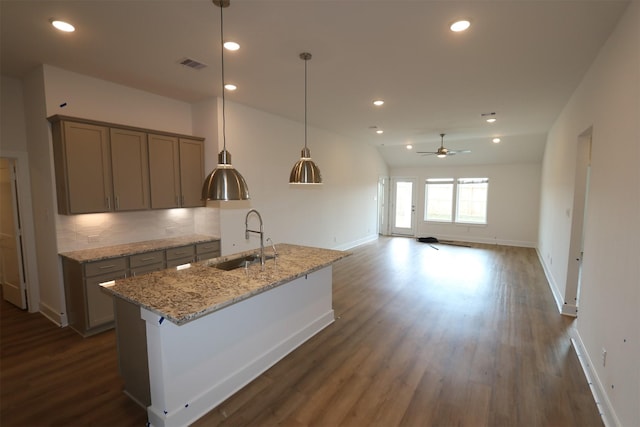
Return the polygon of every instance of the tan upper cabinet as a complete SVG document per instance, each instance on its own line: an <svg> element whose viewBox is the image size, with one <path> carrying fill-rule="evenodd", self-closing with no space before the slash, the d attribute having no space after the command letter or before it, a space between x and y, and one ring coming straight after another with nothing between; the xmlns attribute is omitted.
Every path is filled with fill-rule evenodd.
<svg viewBox="0 0 640 427"><path fill-rule="evenodd" d="M149 197L149 163L147 145L147 133L115 128L110 128L110 135L114 204L114 210L119 211L150 209Z"/></svg>
<svg viewBox="0 0 640 427"><path fill-rule="evenodd" d="M59 214L71 214L204 206L201 200L201 190L204 179L204 139L88 120L55 115L48 119L52 124L53 144Z"/></svg>
<svg viewBox="0 0 640 427"><path fill-rule="evenodd" d="M184 138L179 138L180 165L180 175L181 203L182 207L193 207L204 206L204 201L202 201L202 187L204 180L204 145L202 140L195 140Z"/></svg>
<svg viewBox="0 0 640 427"><path fill-rule="evenodd" d="M90 124L65 121L57 121L52 123L53 145L58 201L58 213L63 214L74 214L104 212L112 209L113 199L109 134L109 128Z"/></svg>
<svg viewBox="0 0 640 427"><path fill-rule="evenodd" d="M149 152L150 189L151 193L151 208L155 209L164 208L176 208L181 206L180 177L179 144L177 137L161 135L149 134L148 138Z"/></svg>

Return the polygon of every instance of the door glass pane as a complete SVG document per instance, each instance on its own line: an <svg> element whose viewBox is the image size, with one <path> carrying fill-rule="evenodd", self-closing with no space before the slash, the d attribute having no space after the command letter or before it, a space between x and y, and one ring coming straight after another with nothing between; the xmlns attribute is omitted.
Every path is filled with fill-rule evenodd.
<svg viewBox="0 0 640 427"><path fill-rule="evenodd" d="M395 227L404 228L411 228L412 202L412 197L413 189L412 191L413 182L396 182L396 198L395 221Z"/></svg>

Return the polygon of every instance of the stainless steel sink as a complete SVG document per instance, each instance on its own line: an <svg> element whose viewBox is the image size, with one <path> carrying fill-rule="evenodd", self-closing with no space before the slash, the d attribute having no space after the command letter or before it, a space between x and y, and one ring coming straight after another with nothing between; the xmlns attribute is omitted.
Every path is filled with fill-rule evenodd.
<svg viewBox="0 0 640 427"><path fill-rule="evenodd" d="M211 265L211 267L227 271L233 270L239 268L243 268L247 267L252 264L256 263L260 263L260 257L257 253L239 258L226 261L218 263ZM274 258L274 255L265 255L265 260Z"/></svg>

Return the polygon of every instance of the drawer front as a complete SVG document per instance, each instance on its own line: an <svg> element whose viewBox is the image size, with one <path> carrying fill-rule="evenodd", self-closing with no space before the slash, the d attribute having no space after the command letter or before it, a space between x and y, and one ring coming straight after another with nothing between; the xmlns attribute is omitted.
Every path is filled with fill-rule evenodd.
<svg viewBox="0 0 640 427"><path fill-rule="evenodd" d="M132 276L136 276L155 271L163 270L165 267L165 263L163 262L159 262L161 263L149 264L145 265L133 268L133 266L130 270L131 277Z"/></svg>
<svg viewBox="0 0 640 427"><path fill-rule="evenodd" d="M85 277L92 277L97 275L101 275L114 272L121 272L127 270L127 259L124 257L120 258L115 258L93 262L87 263L85 265Z"/></svg>
<svg viewBox="0 0 640 427"><path fill-rule="evenodd" d="M170 260L167 261L167 269L174 268L180 265L187 264L193 262L193 257L187 257L183 258L178 258Z"/></svg>
<svg viewBox="0 0 640 427"><path fill-rule="evenodd" d="M187 258L185 259L193 258L195 254L195 245L184 246L175 248L167 249L166 251L167 263L171 260L182 259Z"/></svg>
<svg viewBox="0 0 640 427"><path fill-rule="evenodd" d="M139 254L134 255L130 256L130 265L131 269L132 269L153 264L164 263L164 251L160 250L161 251L156 251Z"/></svg>
<svg viewBox="0 0 640 427"><path fill-rule="evenodd" d="M199 255L205 253L215 252L219 252L220 250L220 241L214 241L210 242L198 243L196 246L196 253Z"/></svg>

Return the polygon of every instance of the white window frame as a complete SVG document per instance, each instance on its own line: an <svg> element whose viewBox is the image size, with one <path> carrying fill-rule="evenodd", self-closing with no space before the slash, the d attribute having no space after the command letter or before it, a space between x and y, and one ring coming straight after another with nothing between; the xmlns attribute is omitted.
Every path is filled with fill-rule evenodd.
<svg viewBox="0 0 640 427"><path fill-rule="evenodd" d="M480 226L487 225L488 221L489 178L427 178L425 181L425 193L423 221L431 223L450 223L468 226L471 225L476 225ZM485 184L484 210L483 217L479 220L470 220L460 217L460 207L462 202L459 196L465 192L460 191L461 186L465 186L470 184ZM438 185L452 185L451 196L451 215L450 219L428 219L429 193L429 187Z"/></svg>
<svg viewBox="0 0 640 427"><path fill-rule="evenodd" d="M454 213L455 191L455 178L428 178L425 182L425 194L424 217L424 222L452 223L455 217ZM449 217L445 219L431 218L428 217L429 213L429 188L435 189L439 186L446 186L451 186L449 213Z"/></svg>
<svg viewBox="0 0 640 427"><path fill-rule="evenodd" d="M472 225L486 225L487 223L488 200L489 184L489 178L458 178L456 181L456 190L455 222L459 224ZM465 218L461 218L462 206L469 203L479 205L470 209L477 211L475 217L479 217L479 220L470 219L471 214ZM463 189L468 186L473 193L474 190L478 195L483 194L483 200L461 200L461 195L465 195Z"/></svg>

